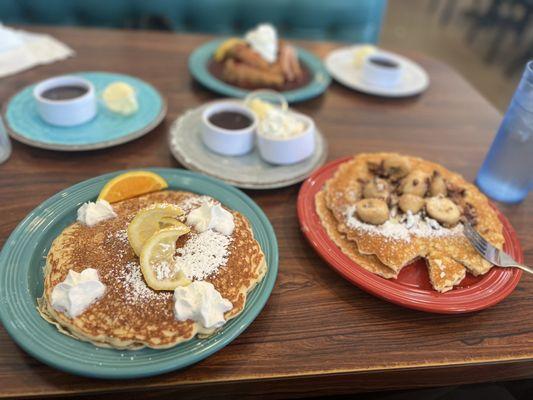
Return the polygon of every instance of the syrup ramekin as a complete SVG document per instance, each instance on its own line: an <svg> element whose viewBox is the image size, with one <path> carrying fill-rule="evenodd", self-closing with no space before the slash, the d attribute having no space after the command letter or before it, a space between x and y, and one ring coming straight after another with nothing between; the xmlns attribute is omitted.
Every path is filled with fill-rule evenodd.
<svg viewBox="0 0 533 400"><path fill-rule="evenodd" d="M33 95L36 102L37 110L42 119L52 125L68 127L83 124L95 117L97 110L97 105L95 89L91 82L83 78L75 76L65 75L47 79L37 84L33 90ZM41 95L46 91L60 86L79 86L87 89L87 92L80 96L71 99L55 100L45 98Z"/></svg>
<svg viewBox="0 0 533 400"><path fill-rule="evenodd" d="M238 156L248 153L253 149L255 140L255 133L257 125L257 120L256 116L253 112L240 102L232 100L223 100L211 104L206 107L202 113L202 126L201 135L203 143L212 151L219 154L231 156ZM250 118L252 122L247 128L233 130L220 127L213 124L208 120L214 114L225 111L230 111L242 113Z"/></svg>

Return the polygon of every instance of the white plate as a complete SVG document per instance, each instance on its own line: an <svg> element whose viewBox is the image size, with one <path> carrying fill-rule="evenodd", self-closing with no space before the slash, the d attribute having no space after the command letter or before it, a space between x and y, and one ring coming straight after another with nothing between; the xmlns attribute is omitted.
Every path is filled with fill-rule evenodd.
<svg viewBox="0 0 533 400"><path fill-rule="evenodd" d="M237 187L249 189L270 189L288 186L303 181L317 168L323 164L327 156L327 142L317 128L315 138L316 148L314 154L308 158L298 163L289 165L273 165L261 159L257 148L245 155L236 157L220 155L209 150L201 140L201 115L203 110L208 104L196 108L188 110L172 124L169 134L169 144L171 152L178 161L187 168L196 171L215 177Z"/></svg>
<svg viewBox="0 0 533 400"><path fill-rule="evenodd" d="M387 97L402 97L416 95L426 90L429 85L429 79L427 73L417 64L408 59L397 54L381 50L380 52L388 55L402 65L403 69L402 79L397 85L385 87L369 84L362 79L362 69L355 66L354 60L356 51L360 46L350 46L337 49L329 53L325 60L325 64L328 71L333 78L342 84L350 88L369 94Z"/></svg>

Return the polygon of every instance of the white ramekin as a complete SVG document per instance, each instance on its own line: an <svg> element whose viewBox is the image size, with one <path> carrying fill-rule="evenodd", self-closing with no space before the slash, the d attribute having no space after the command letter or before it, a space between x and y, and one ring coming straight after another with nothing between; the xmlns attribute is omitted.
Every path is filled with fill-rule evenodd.
<svg viewBox="0 0 533 400"><path fill-rule="evenodd" d="M402 62L392 55L386 52L376 52L366 57L363 63L362 70L362 77L367 83L378 86L387 87L394 86L399 83L403 72ZM396 64L398 67L389 67L381 66L371 61L377 59L381 59Z"/></svg>
<svg viewBox="0 0 533 400"><path fill-rule="evenodd" d="M224 155L235 156L246 154L254 148L255 132L257 125L257 119L254 113L240 102L229 100L223 101L219 101L207 106L202 113L202 125L201 136L204 143L208 148L214 152ZM213 124L208 120L214 114L226 111L239 112L246 115L252 120L252 124L244 129L234 130L224 129Z"/></svg>
<svg viewBox="0 0 533 400"><path fill-rule="evenodd" d="M33 90L33 95L36 102L38 112L42 119L53 125L62 126L70 126L79 125L89 121L96 115L97 105L95 90L93 84L84 78L66 75L51 78L38 83ZM53 100L42 97L42 94L47 90L62 86L81 86L87 89L87 92L81 96L75 98L62 100Z"/></svg>
<svg viewBox="0 0 533 400"><path fill-rule="evenodd" d="M288 138L276 138L264 135L258 129L257 141L258 149L261 157L266 161L270 163L283 165L296 163L302 161L312 155L315 150L315 124L313 120L307 116L303 114L292 112L293 115L305 123L306 129L300 134L296 136Z"/></svg>

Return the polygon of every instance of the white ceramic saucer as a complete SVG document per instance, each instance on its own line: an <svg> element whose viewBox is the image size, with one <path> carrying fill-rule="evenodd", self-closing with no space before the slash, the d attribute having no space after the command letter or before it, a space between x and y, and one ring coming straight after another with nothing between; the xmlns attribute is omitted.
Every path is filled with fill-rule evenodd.
<svg viewBox="0 0 533 400"><path fill-rule="evenodd" d="M408 59L397 54L381 50L380 53L386 54L402 65L403 73L401 80L395 86L378 86L367 83L362 77L362 68L357 68L354 63L355 53L360 46L356 45L337 49L328 54L325 60L325 64L328 71L333 78L342 84L352 89L360 91L368 94L386 97L403 97L416 95L426 90L429 85L429 78L427 74L419 65Z"/></svg>
<svg viewBox="0 0 533 400"><path fill-rule="evenodd" d="M261 159L257 147L250 153L236 157L220 155L209 150L201 140L201 119L204 108L210 106L208 104L187 111L183 114L172 124L169 134L169 144L172 154L182 165L191 170L200 172L217 178L237 187L249 189L270 189L288 186L300 182L305 179L316 169L323 164L327 156L327 141L318 128L315 132L315 138L316 148L314 153L303 161L289 165L275 165L268 163Z"/></svg>

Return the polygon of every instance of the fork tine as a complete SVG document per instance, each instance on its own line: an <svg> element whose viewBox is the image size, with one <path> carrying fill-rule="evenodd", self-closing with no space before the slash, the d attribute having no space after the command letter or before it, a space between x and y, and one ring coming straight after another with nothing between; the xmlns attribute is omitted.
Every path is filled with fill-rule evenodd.
<svg viewBox="0 0 533 400"><path fill-rule="evenodd" d="M465 228L464 232L467 237L468 238L469 238L471 242L478 244L480 247L485 248L487 243L485 239L478 234L470 225L471 224L465 224Z"/></svg>
<svg viewBox="0 0 533 400"><path fill-rule="evenodd" d="M466 224L467 232L472 239L479 243L484 247L486 247L488 243L470 224Z"/></svg>
<svg viewBox="0 0 533 400"><path fill-rule="evenodd" d="M485 254L485 252L486 248L482 246L482 244L476 241L470 241L471 245L479 252L483 254Z"/></svg>
<svg viewBox="0 0 533 400"><path fill-rule="evenodd" d="M476 234L475 230L470 226L465 224L465 229L464 231L465 235L476 250L484 255L486 254L487 250L487 245L488 243L478 234Z"/></svg>
<svg viewBox="0 0 533 400"><path fill-rule="evenodd" d="M495 265L502 267L518 267L528 272L533 273L533 269L524 266L520 264L504 251L494 246L484 238L467 222L464 225L464 234L469 240L471 244L486 260Z"/></svg>
<svg viewBox="0 0 533 400"><path fill-rule="evenodd" d="M500 265L499 256L499 251L495 248L478 233L470 224L467 223L463 225L465 226L464 232L467 237L472 245L485 259L493 264Z"/></svg>

